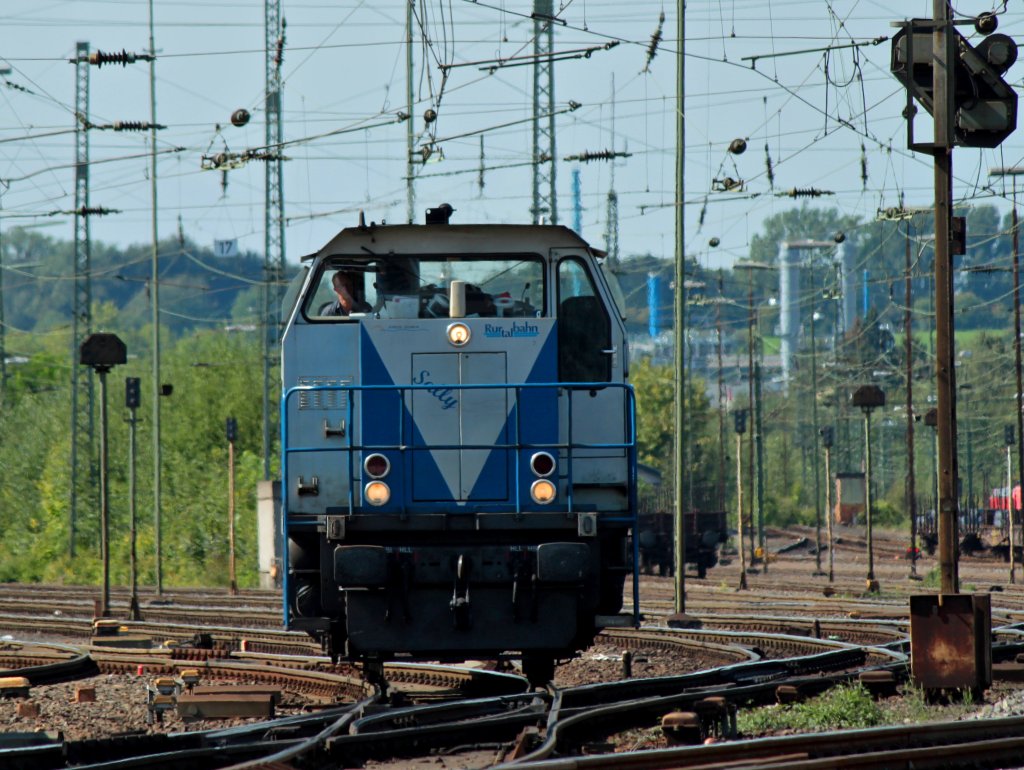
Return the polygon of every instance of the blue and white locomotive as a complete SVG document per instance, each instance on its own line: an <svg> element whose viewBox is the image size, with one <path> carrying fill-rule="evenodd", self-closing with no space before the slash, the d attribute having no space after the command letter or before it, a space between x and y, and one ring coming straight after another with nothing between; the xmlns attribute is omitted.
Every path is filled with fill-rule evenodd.
<svg viewBox="0 0 1024 770"><path fill-rule="evenodd" d="M602 271L602 255L561 225L449 225L450 205L428 210L426 225L365 225L345 229L303 262L282 343L282 512L286 554L284 585L286 625L318 637L332 656L363 661L371 678L381 676L383 661L398 657L443 660L521 655L525 672L534 683L548 682L556 661L588 646L601 626L636 620L636 575L632 618L621 615L629 533L636 522L635 410L617 284ZM353 304L340 316L335 274L342 273Z"/></svg>

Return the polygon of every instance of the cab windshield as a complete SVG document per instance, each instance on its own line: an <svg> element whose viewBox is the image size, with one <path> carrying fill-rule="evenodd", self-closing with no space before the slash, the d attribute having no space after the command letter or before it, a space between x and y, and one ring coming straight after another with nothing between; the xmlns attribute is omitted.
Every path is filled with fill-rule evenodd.
<svg viewBox="0 0 1024 770"><path fill-rule="evenodd" d="M466 315L470 317L535 317L544 314L544 261L537 255L466 256L468 255L401 255L351 257L340 255L323 260L306 298L304 313L308 319L329 321L363 317L388 318L439 318L448 316L449 291L452 280L463 280L466 285Z"/></svg>

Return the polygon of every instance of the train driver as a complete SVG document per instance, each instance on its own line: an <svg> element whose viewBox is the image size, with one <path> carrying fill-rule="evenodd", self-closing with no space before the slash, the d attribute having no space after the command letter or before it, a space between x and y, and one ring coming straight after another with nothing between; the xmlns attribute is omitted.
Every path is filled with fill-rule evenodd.
<svg viewBox="0 0 1024 770"><path fill-rule="evenodd" d="M336 316L347 316L353 313L365 313L371 311L371 306L366 302L356 298L355 279L352 274L338 270L332 277L332 287L337 299L327 307L323 315Z"/></svg>

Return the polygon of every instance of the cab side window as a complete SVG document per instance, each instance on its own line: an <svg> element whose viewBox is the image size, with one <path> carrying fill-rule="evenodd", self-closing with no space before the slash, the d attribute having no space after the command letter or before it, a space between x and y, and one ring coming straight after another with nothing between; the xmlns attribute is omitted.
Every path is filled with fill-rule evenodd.
<svg viewBox="0 0 1024 770"><path fill-rule="evenodd" d="M583 262L572 257L558 262L558 313L559 377L562 382L608 382L611 374L611 355L607 352L611 347L611 323L605 307L601 301L592 279Z"/></svg>

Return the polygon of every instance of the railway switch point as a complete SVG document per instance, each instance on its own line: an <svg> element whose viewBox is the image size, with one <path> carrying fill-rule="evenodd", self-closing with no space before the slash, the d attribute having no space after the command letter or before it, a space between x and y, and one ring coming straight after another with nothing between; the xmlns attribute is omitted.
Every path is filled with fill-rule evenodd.
<svg viewBox="0 0 1024 770"><path fill-rule="evenodd" d="M0 678L0 698L23 698L28 697L30 689L30 682L26 677L14 676Z"/></svg>
<svg viewBox="0 0 1024 770"><path fill-rule="evenodd" d="M116 636L120 630L120 621L112 619L96 619L93 624L93 633L94 637L107 637Z"/></svg>
<svg viewBox="0 0 1024 770"><path fill-rule="evenodd" d="M513 749L506 758L509 762L520 758L533 751L535 747L541 744L540 730L535 726L526 726L519 734L516 739Z"/></svg>
<svg viewBox="0 0 1024 770"><path fill-rule="evenodd" d="M162 724L164 712L172 710L176 707L176 701L174 695L155 695L150 690L150 699L148 703L147 724L153 724L155 722Z"/></svg>
<svg viewBox="0 0 1024 770"><path fill-rule="evenodd" d="M195 687L193 694L197 696L211 697L216 696L223 697L245 695L265 695L271 698L273 705L280 705L282 696L281 689L272 686L262 685L247 685L230 684L226 685L200 685Z"/></svg>
<svg viewBox="0 0 1024 770"><path fill-rule="evenodd" d="M200 679L200 675L198 669L185 669L180 672L181 685L191 693Z"/></svg>
<svg viewBox="0 0 1024 770"><path fill-rule="evenodd" d="M178 683L175 679L168 677L161 677L154 680L153 686L159 695L172 696L178 692Z"/></svg>
<svg viewBox="0 0 1024 770"><path fill-rule="evenodd" d="M676 613L669 616L666 620L666 625L671 628L682 629L692 629L701 628L702 624L700 620L684 613Z"/></svg>
<svg viewBox="0 0 1024 770"><path fill-rule="evenodd" d="M835 593L835 588L831 585L824 585L822 592L825 597L832 597Z"/></svg>
<svg viewBox="0 0 1024 770"><path fill-rule="evenodd" d="M273 718L275 695L271 693L227 693L225 694L206 694L184 695L177 698L177 709L179 716L186 719L247 718Z"/></svg>
<svg viewBox="0 0 1024 770"><path fill-rule="evenodd" d="M776 689L776 699L779 704L788 704L795 703L803 699L797 687L790 685L779 685Z"/></svg>
<svg viewBox="0 0 1024 770"><path fill-rule="evenodd" d="M671 712L662 718L661 726L663 733L670 744L679 745L696 745L702 743L704 737L701 727L701 720L695 712Z"/></svg>
<svg viewBox="0 0 1024 770"><path fill-rule="evenodd" d="M897 684L895 674L891 671L879 670L861 672L858 677L860 682L875 699L896 695L897 691Z"/></svg>
<svg viewBox="0 0 1024 770"><path fill-rule="evenodd" d="M1012 662L992 663L992 675L994 681L1009 682L1024 682L1024 664L1020 660Z"/></svg>
<svg viewBox="0 0 1024 770"><path fill-rule="evenodd" d="M713 696L694 703L695 712L700 716L702 723L702 733L708 736L716 736L720 738L730 738L735 737L735 724L736 710L728 700L721 696Z"/></svg>

